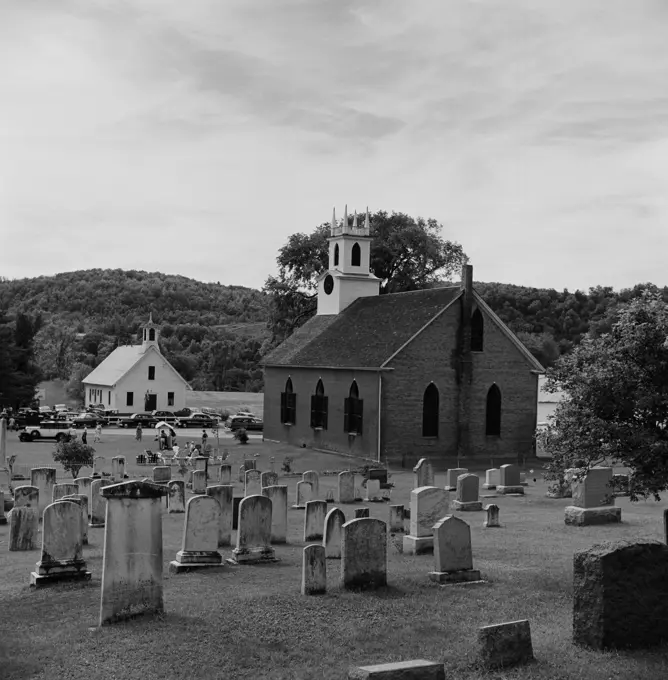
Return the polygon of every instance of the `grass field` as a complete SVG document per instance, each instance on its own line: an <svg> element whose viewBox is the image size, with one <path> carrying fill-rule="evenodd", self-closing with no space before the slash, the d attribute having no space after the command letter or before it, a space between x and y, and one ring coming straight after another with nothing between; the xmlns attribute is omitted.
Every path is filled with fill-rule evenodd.
<svg viewBox="0 0 668 680"><path fill-rule="evenodd" d="M250 409L251 412L261 417L263 416L263 401L264 397L263 393L239 392L235 392L194 391L192 392L186 392L186 406L199 408L206 407L215 409L226 410L233 414L242 409Z"/></svg>
<svg viewBox="0 0 668 680"><path fill-rule="evenodd" d="M403 556L391 538L388 543L388 589L370 593L347 593L338 589L339 561L328 562L328 595L307 598L300 595L303 511L289 510L289 544L275 547L280 563L261 566L227 566L171 576L166 567L180 547L184 516L163 514L165 614L160 617L144 617L98 630L103 529L89 529L90 544L84 551L93 579L88 584L60 585L31 592L27 581L40 552L7 552L8 527L0 526L0 677L4 680L35 678L87 680L174 678L205 679L337 680L346 678L348 665L417 658L445 661L448 678L454 680L530 678L609 680L668 677L668 649L639 653L601 653L579 649L571 644L572 588L572 559L574 551L605 540L661 538L664 502L631 504L627 499L617 499L623 513L623 525L580 528L564 526L563 510L568 501L545 499L546 486L540 481L527 487L525 497L499 497L492 500L500 506L501 529L483 529L484 513L461 513L471 526L474 563L487 583L479 585L440 587L427 579L434 558ZM476 636L479 626L523 618L530 619L537 662L524 668L485 675L475 666ZM256 441L244 447L230 441L230 459L236 466L245 453L258 453L258 468L267 469L270 455L275 457L278 471L284 455L294 455L296 469L347 470L350 459ZM408 504L412 474L394 471L392 501ZM117 435L103 445L131 456L134 439ZM387 504L368 504L372 516L387 520ZM320 479L324 492L335 489L335 476ZM297 479L283 477L292 503ZM130 473L144 476L151 470L130 465ZM342 506L347 518L353 517L353 506ZM444 484L444 474L436 474L436 485ZM231 557L231 549L221 548L224 557Z"/></svg>

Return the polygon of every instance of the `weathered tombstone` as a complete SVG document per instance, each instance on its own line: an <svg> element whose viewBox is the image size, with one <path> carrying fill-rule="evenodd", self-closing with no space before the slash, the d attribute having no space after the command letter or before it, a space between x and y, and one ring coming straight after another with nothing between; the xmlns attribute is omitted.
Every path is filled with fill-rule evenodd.
<svg viewBox="0 0 668 680"><path fill-rule="evenodd" d="M496 489L499 483L500 475L499 469L494 468L486 470L486 475L485 482L483 485L483 489L490 490Z"/></svg>
<svg viewBox="0 0 668 680"><path fill-rule="evenodd" d="M305 509L307 502L313 499L312 487L311 483L302 480L297 483L296 488L296 501L292 508L295 509Z"/></svg>
<svg viewBox="0 0 668 680"><path fill-rule="evenodd" d="M369 518L351 520L345 523L342 528L341 555L341 585L346 589L372 589L387 586L387 524L381 520Z"/></svg>
<svg viewBox="0 0 668 680"><path fill-rule="evenodd" d="M266 487L278 485L278 474L272 471L266 471L261 473L260 483L263 490Z"/></svg>
<svg viewBox="0 0 668 680"><path fill-rule="evenodd" d="M221 464L217 462L209 460L207 468L207 478L208 480L216 482L216 484L220 484L220 474Z"/></svg>
<svg viewBox="0 0 668 680"><path fill-rule="evenodd" d="M453 509L459 511L478 511L482 510L482 503L479 499L479 477L475 474L468 473L458 477L457 482L456 498L453 502Z"/></svg>
<svg viewBox="0 0 668 680"><path fill-rule="evenodd" d="M170 572L175 573L192 569L196 569L222 565L222 557L217 550L220 530L220 518L221 510L218 501L208 495L198 495L190 498L186 506L186 512L181 550L177 552L175 560L170 563ZM198 471L205 475L205 471Z"/></svg>
<svg viewBox="0 0 668 680"><path fill-rule="evenodd" d="M350 668L348 674L348 680L446 680L444 664L419 659L414 660L395 662Z"/></svg>
<svg viewBox="0 0 668 680"><path fill-rule="evenodd" d="M281 544L287 542L287 525L288 489L287 485L275 485L262 488L262 495L268 497L272 502L271 539L271 544Z"/></svg>
<svg viewBox="0 0 668 680"><path fill-rule="evenodd" d="M323 544L325 551L326 559L341 559L341 551L342 527L346 520L343 511L335 507L328 511L325 517L324 526Z"/></svg>
<svg viewBox="0 0 668 680"><path fill-rule="evenodd" d="M499 472L499 482L496 489L498 494L524 494L524 488L520 482L520 470L518 466L514 464L505 464L500 467Z"/></svg>
<svg viewBox="0 0 668 680"><path fill-rule="evenodd" d="M621 522L621 508L615 507L615 498L610 484L612 479L612 468L606 467L596 467L589 469L582 480L573 480L572 485L572 505L565 508L565 524L581 526Z"/></svg>
<svg viewBox="0 0 668 680"><path fill-rule="evenodd" d="M369 518L370 514L368 508L356 508L354 511L354 518L356 519Z"/></svg>
<svg viewBox="0 0 668 680"><path fill-rule="evenodd" d="M10 514L9 551L27 551L37 549L37 541L39 526L39 511L36 501L32 506L28 505L18 506L15 505Z"/></svg>
<svg viewBox="0 0 668 680"><path fill-rule="evenodd" d="M267 496L245 496L239 504L239 515L236 547L233 551L234 559L240 564L248 564L260 562L276 561L274 549L270 546L271 532L272 502Z"/></svg>
<svg viewBox="0 0 668 680"><path fill-rule="evenodd" d="M206 477L206 470L194 470L192 477L192 494L205 494L207 482Z"/></svg>
<svg viewBox="0 0 668 680"><path fill-rule="evenodd" d="M61 499L65 496L69 495L78 494L79 485L72 483L58 483L53 485L53 492L52 501L55 502Z"/></svg>
<svg viewBox="0 0 668 680"><path fill-rule="evenodd" d="M318 500L313 500L306 503L304 518L304 542L323 539L324 525L325 519L327 512L327 505L326 501Z"/></svg>
<svg viewBox="0 0 668 680"><path fill-rule="evenodd" d="M319 479L319 475L317 471L308 471L303 473L302 477L302 481L310 483L312 487L312 500L322 500L320 494Z"/></svg>
<svg viewBox="0 0 668 680"><path fill-rule="evenodd" d="M112 469L112 479L117 482L123 482L125 478L125 474L126 460L124 456L116 456L111 459Z"/></svg>
<svg viewBox="0 0 668 680"><path fill-rule="evenodd" d="M391 505L389 508L389 530L391 534L396 533L404 533L404 505Z"/></svg>
<svg viewBox="0 0 668 680"><path fill-rule="evenodd" d="M172 480L167 484L168 496L168 514L181 513L185 513L185 482L182 480Z"/></svg>
<svg viewBox="0 0 668 680"><path fill-rule="evenodd" d="M220 468L220 472L219 479L221 485L228 485L232 484L231 480L231 476L232 470L231 465L227 464L222 464Z"/></svg>
<svg viewBox="0 0 668 680"><path fill-rule="evenodd" d="M245 476L244 489L244 496L261 495L262 488L261 481L261 472L256 469L246 470Z"/></svg>
<svg viewBox="0 0 668 680"><path fill-rule="evenodd" d="M658 541L643 540L638 542L623 541L603 543L575 553L574 558L573 641L577 644L601 650L612 649L640 649L668 642L668 627L666 623L666 612L668 608L668 546Z"/></svg>
<svg viewBox="0 0 668 680"><path fill-rule="evenodd" d="M204 456L198 456L194 458L195 471L202 471L207 472L208 458Z"/></svg>
<svg viewBox="0 0 668 680"><path fill-rule="evenodd" d="M380 482L377 480L368 479L366 483L366 496L364 500L367 502L371 502L376 501L381 499L380 492Z"/></svg>
<svg viewBox="0 0 668 680"><path fill-rule="evenodd" d="M28 485L14 487L14 508L23 507L30 507L39 510L39 490L36 486Z"/></svg>
<svg viewBox="0 0 668 680"><path fill-rule="evenodd" d="M500 527L499 516L499 506L495 504L490 504L484 507L487 514L484 523L484 527L489 528Z"/></svg>
<svg viewBox="0 0 668 680"><path fill-rule="evenodd" d="M161 499L167 492L165 487L148 482L130 481L105 486L99 491L106 501L106 512L100 617L100 626L145 613L161 613L163 609L163 555Z"/></svg>
<svg viewBox="0 0 668 680"><path fill-rule="evenodd" d="M478 634L479 653L481 664L485 669L503 668L528 663L534 659L530 627L528 619L506 623L481 627Z"/></svg>
<svg viewBox="0 0 668 680"><path fill-rule="evenodd" d="M410 510L410 533L403 538L403 553L408 554L419 554L431 552L433 548L433 527L436 522L449 514L449 492L437 487L421 487L411 491Z"/></svg>
<svg viewBox="0 0 668 680"><path fill-rule="evenodd" d="M434 473L432 463L426 458L421 458L413 469L414 477L413 488L419 488L425 486L434 486Z"/></svg>
<svg viewBox="0 0 668 680"><path fill-rule="evenodd" d="M94 479L91 485L90 525L91 528L101 528L105 526L107 501L101 493L101 488L111 485L111 481L100 479Z"/></svg>
<svg viewBox="0 0 668 680"><path fill-rule="evenodd" d="M446 482L445 489L449 491L456 491L457 478L460 476L468 473L468 469L462 468L456 468L454 469L448 469L446 472Z"/></svg>
<svg viewBox="0 0 668 680"><path fill-rule="evenodd" d="M311 595L322 594L326 592L327 581L326 574L326 563L325 548L321 545L314 544L306 546L303 550L302 572L301 595Z"/></svg>
<svg viewBox="0 0 668 680"><path fill-rule="evenodd" d="M270 470L271 472L275 472L275 458L276 457L272 456L270 458Z"/></svg>
<svg viewBox="0 0 668 680"><path fill-rule="evenodd" d="M83 518L80 507L76 502L59 500L46 507L43 514L42 543L42 550L41 559L36 566L36 571L32 572L30 578L30 585L38 587L62 580L89 580L92 576L86 569L86 563L83 558L82 535L81 523Z"/></svg>
<svg viewBox="0 0 668 680"><path fill-rule="evenodd" d="M7 519L5 515L4 504L4 493L1 489L0 492L0 525L6 525L7 523Z"/></svg>
<svg viewBox="0 0 668 680"><path fill-rule="evenodd" d="M82 545L88 545L88 500L89 500L88 496L81 494L73 494L63 497L63 500L70 500L76 502L80 507L82 515Z"/></svg>
<svg viewBox="0 0 668 680"><path fill-rule="evenodd" d="M160 484L166 484L171 481L171 466L157 466L153 468L153 482Z"/></svg>
<svg viewBox="0 0 668 680"><path fill-rule="evenodd" d="M78 494L82 494L88 496L88 506L89 512L91 505L91 489L92 477L79 477L74 480L78 487Z"/></svg>
<svg viewBox="0 0 668 680"><path fill-rule="evenodd" d="M52 502L53 496L53 488L56 483L57 472L56 468L42 467L40 468L31 468L31 485L37 487L39 491L39 512L41 520L44 509Z"/></svg>
<svg viewBox="0 0 668 680"><path fill-rule="evenodd" d="M217 501L220 507L220 519L219 526L218 547L227 546L231 546L232 520L234 485L214 485L206 488L206 494Z"/></svg>
<svg viewBox="0 0 668 680"><path fill-rule="evenodd" d="M472 556L470 530L469 524L455 516L449 516L437 521L433 528L434 542L434 555L435 567L433 572L429 572L429 576L432 581L443 583L453 583L480 580L480 572L472 568Z"/></svg>
<svg viewBox="0 0 668 680"><path fill-rule="evenodd" d="M350 471L344 471L338 474L338 503L343 504L351 503L355 502L355 491L354 487L355 475Z"/></svg>
<svg viewBox="0 0 668 680"><path fill-rule="evenodd" d="M105 458L102 456L95 456L93 460L92 477L100 478L101 474L104 464Z"/></svg>

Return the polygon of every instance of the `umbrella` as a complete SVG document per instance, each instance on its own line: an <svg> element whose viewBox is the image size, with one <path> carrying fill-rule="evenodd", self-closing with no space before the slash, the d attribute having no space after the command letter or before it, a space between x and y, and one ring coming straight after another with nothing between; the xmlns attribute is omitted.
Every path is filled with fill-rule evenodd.
<svg viewBox="0 0 668 680"><path fill-rule="evenodd" d="M172 437L176 437L176 433L175 431L171 425L164 421L161 421L155 425L155 429L158 430L165 428L168 428Z"/></svg>

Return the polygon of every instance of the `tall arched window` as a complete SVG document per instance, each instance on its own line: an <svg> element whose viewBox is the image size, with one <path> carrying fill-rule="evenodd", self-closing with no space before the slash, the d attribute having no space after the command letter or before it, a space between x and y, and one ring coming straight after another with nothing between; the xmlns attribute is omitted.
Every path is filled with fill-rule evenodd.
<svg viewBox="0 0 668 680"><path fill-rule="evenodd" d="M422 437L437 437L439 425L439 390L432 381L427 387L424 393L423 400L423 414Z"/></svg>
<svg viewBox="0 0 668 680"><path fill-rule="evenodd" d="M325 394L324 385L321 379L319 379L316 388L315 393L311 397L311 427L318 429L327 429L328 402L328 398Z"/></svg>
<svg viewBox="0 0 668 680"><path fill-rule="evenodd" d="M143 332L143 338L145 342L147 337L147 332L145 328Z"/></svg>
<svg viewBox="0 0 668 680"><path fill-rule="evenodd" d="M486 435L496 436L500 436L501 432L501 392L497 385L493 384L488 390L486 404Z"/></svg>
<svg viewBox="0 0 668 680"><path fill-rule="evenodd" d="M339 262L339 245L335 243L334 254L334 260L333 264L334 266L338 266Z"/></svg>
<svg viewBox="0 0 668 680"><path fill-rule="evenodd" d="M155 329L151 328L149 331L149 341L155 341Z"/></svg>
<svg viewBox="0 0 668 680"><path fill-rule="evenodd" d="M363 418L363 400L359 399L359 389L356 381L353 379L349 392L349 397L344 400L344 432L351 434L362 434Z"/></svg>
<svg viewBox="0 0 668 680"><path fill-rule="evenodd" d="M361 262L361 250L359 244L355 243L352 248L351 255L351 266L360 266Z"/></svg>
<svg viewBox="0 0 668 680"><path fill-rule="evenodd" d="M483 351L484 325L483 317L479 309L476 309L471 316L471 350L480 352Z"/></svg>
<svg viewBox="0 0 668 680"><path fill-rule="evenodd" d="M281 393L281 423L285 424L294 425L296 422L296 394L294 393L292 381L290 377L288 377L285 387L285 391Z"/></svg>

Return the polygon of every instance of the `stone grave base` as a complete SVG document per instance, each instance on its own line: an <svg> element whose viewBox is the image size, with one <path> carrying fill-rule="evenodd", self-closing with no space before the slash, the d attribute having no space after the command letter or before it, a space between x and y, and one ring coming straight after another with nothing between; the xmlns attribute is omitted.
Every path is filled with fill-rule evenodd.
<svg viewBox="0 0 668 680"><path fill-rule="evenodd" d="M456 486L446 486L445 485L444 490L449 491L456 491Z"/></svg>
<svg viewBox="0 0 668 680"><path fill-rule="evenodd" d="M452 503L452 509L458 511L482 511L482 501L468 502L462 502L455 500Z"/></svg>
<svg viewBox="0 0 668 680"><path fill-rule="evenodd" d="M420 659L418 660L405 661L350 668L348 674L348 680L445 680L445 670L444 665Z"/></svg>
<svg viewBox="0 0 668 680"><path fill-rule="evenodd" d="M481 581L481 576L479 570L468 569L451 572L429 572L429 579L438 583L451 583L470 582Z"/></svg>
<svg viewBox="0 0 668 680"><path fill-rule="evenodd" d="M520 495L524 495L524 488L522 485L512 486L508 486L500 485L496 487L497 494L505 495L514 494Z"/></svg>
<svg viewBox="0 0 668 680"><path fill-rule="evenodd" d="M195 569L222 566L222 556L217 551L178 551L175 560L170 562L169 569L170 573L179 573Z"/></svg>
<svg viewBox="0 0 668 680"><path fill-rule="evenodd" d="M433 536L423 537L417 537L409 535L405 535L403 538L403 554L416 555L428 553L433 553Z"/></svg>
<svg viewBox="0 0 668 680"><path fill-rule="evenodd" d="M234 559L237 564L246 564L269 563L280 561L275 556L275 552L273 548L259 548L255 549L234 549L233 552Z"/></svg>
<svg viewBox="0 0 668 680"><path fill-rule="evenodd" d="M300 510L305 510L305 505L295 505L291 506L291 509Z"/></svg>
<svg viewBox="0 0 668 680"><path fill-rule="evenodd" d="M41 562L37 563L37 570L30 573L30 585L36 587L41 587L52 583L64 581L83 581L91 579L91 572L87 571L85 561L81 560L77 561L67 561L62 563L46 564Z"/></svg>
<svg viewBox="0 0 668 680"><path fill-rule="evenodd" d="M491 484L483 483L482 488L488 490L493 490L497 488L495 484Z"/></svg>
<svg viewBox="0 0 668 680"><path fill-rule="evenodd" d="M621 523L621 508L613 506L607 506L591 508L581 508L574 506L567 506L565 509L565 523L569 525L581 526L596 525L611 523Z"/></svg>
<svg viewBox="0 0 668 680"><path fill-rule="evenodd" d="M94 523L89 523L89 528L104 528L105 526L105 524L104 523L100 523L92 524Z"/></svg>

